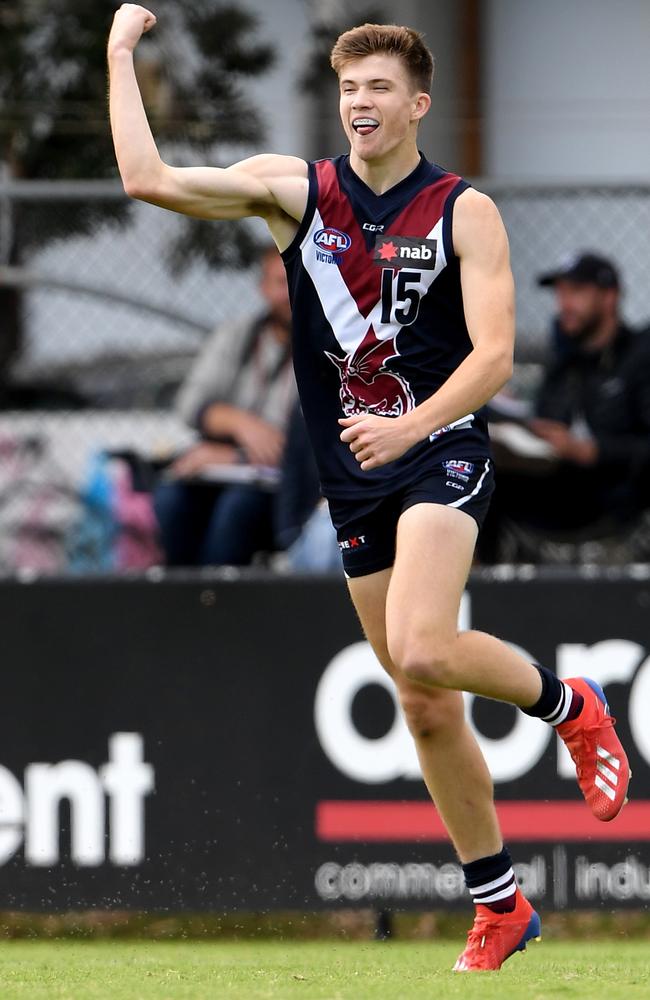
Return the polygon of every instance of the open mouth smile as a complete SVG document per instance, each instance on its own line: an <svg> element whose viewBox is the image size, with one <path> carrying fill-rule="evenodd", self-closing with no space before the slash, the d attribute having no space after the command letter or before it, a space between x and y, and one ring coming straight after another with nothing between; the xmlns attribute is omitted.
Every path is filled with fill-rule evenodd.
<svg viewBox="0 0 650 1000"><path fill-rule="evenodd" d="M376 119L368 117L357 117L352 122L352 127L357 133L364 136L372 133L379 127L379 123Z"/></svg>

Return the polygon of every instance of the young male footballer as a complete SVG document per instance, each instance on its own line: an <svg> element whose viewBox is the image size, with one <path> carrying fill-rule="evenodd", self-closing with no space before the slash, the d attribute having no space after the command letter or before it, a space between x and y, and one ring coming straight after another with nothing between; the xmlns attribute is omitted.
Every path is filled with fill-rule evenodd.
<svg viewBox="0 0 650 1000"><path fill-rule="evenodd" d="M312 163L285 155L258 155L224 168L174 168L162 161L150 131L134 73L133 52L142 34L154 27L156 16L141 6L125 3L116 13L108 45L111 122L121 178L129 196L205 220L262 216L285 261L293 309L294 361L298 387L332 520L337 530L350 593L369 642L394 681L431 796L460 858L477 913L465 949L453 967L458 971L494 970L541 931L539 917L517 887L510 856L500 836L489 771L464 717L462 691L508 702L554 726L575 760L579 785L590 809L599 820L613 820L625 802L630 770L601 689L586 677L561 682L551 670L532 664L493 635L457 629L459 606L472 561L475 543L494 486L484 405L511 376L514 333L513 286L505 230L494 203L459 177L428 161L417 148L418 124L429 109L434 60L419 34L404 26L363 24L338 37L330 61L339 78L341 120L350 145L350 153Z"/></svg>

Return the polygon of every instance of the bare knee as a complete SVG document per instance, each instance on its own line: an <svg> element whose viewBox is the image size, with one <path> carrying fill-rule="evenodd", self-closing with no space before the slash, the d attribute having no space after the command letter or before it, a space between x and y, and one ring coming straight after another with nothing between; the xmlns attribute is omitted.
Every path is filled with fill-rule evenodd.
<svg viewBox="0 0 650 1000"><path fill-rule="evenodd" d="M400 702L409 731L416 740L430 739L443 736L451 730L457 731L462 724L464 716L462 696L459 692L452 691L428 690L412 685L408 685L399 689Z"/></svg>
<svg viewBox="0 0 650 1000"><path fill-rule="evenodd" d="M427 637L423 638L400 637L389 646L392 660L399 673L409 682L442 688L454 688L453 641Z"/></svg>

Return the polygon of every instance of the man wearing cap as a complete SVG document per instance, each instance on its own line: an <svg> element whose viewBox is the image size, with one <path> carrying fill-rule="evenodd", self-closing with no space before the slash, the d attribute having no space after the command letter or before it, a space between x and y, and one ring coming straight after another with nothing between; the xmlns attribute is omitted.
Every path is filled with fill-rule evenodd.
<svg viewBox="0 0 650 1000"><path fill-rule="evenodd" d="M623 526L650 504L650 332L633 332L623 321L619 312L621 291L618 273L612 262L596 254L584 252L564 261L559 267L538 277L539 286L553 288L557 307L553 330L554 354L537 395L533 416L527 428L551 445L555 459L545 477L500 470L498 491L493 501L492 522L486 535L493 538L500 528L503 515L541 530L577 532L606 520Z"/></svg>

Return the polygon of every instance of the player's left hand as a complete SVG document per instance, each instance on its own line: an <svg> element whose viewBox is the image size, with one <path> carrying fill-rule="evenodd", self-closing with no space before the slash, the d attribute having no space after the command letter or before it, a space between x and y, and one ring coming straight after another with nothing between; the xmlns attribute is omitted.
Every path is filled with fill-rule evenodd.
<svg viewBox="0 0 650 1000"><path fill-rule="evenodd" d="M392 418L366 414L358 414L350 417L341 418L337 421L344 429L340 435L340 440L348 444L362 470L367 471L380 467L398 458L416 443L418 439L414 434L411 425L404 421L403 417Z"/></svg>

